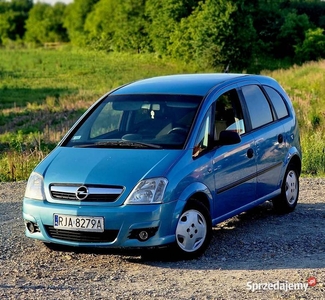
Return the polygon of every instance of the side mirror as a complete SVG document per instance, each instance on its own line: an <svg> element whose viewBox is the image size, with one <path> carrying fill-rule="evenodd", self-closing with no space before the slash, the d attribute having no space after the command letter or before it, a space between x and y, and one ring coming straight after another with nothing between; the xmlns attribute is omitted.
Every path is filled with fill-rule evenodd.
<svg viewBox="0 0 325 300"><path fill-rule="evenodd" d="M199 144L194 147L192 156L194 158L198 157L207 150L210 150L217 146L228 145L236 144L241 142L241 138L239 134L235 131L225 130L226 131L221 131L219 135L219 140L215 141L213 141L211 136L209 136L209 148L203 147Z"/></svg>
<svg viewBox="0 0 325 300"><path fill-rule="evenodd" d="M218 145L229 145L236 144L241 142L241 138L239 134L235 131L225 130L226 131L221 131L219 136Z"/></svg>

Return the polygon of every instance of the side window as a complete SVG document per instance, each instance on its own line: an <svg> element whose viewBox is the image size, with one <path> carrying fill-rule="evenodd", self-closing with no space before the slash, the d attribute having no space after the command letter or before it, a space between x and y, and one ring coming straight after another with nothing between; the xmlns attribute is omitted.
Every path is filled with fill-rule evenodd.
<svg viewBox="0 0 325 300"><path fill-rule="evenodd" d="M284 118L284 117L288 116L288 112L287 107L284 102L283 98L281 96L277 91L270 87L266 86L264 86L264 88L266 91L271 100L277 115L278 119Z"/></svg>
<svg viewBox="0 0 325 300"><path fill-rule="evenodd" d="M224 130L228 130L235 131L241 135L245 133L245 127L242 110L237 91L233 89L225 93L218 98L216 102L215 121L215 139L218 140L219 138L220 132Z"/></svg>
<svg viewBox="0 0 325 300"><path fill-rule="evenodd" d="M255 85L249 85L247 86L243 86L242 89L243 94L246 100L247 107L249 112L253 129L260 127L273 121L272 111L268 102L265 96L259 86Z"/></svg>
<svg viewBox="0 0 325 300"><path fill-rule="evenodd" d="M193 151L193 157L196 157L208 147L208 144L211 136L211 113L212 109L210 108L207 113L200 127L199 133L196 139L195 144Z"/></svg>

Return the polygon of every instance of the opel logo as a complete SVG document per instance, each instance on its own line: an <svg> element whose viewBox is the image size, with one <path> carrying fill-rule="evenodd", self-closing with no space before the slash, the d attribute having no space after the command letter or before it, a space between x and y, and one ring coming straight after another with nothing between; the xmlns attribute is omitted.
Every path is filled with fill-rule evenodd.
<svg viewBox="0 0 325 300"><path fill-rule="evenodd" d="M82 200L86 199L88 195L89 194L88 189L86 186L80 186L76 191L76 193L75 194L77 199Z"/></svg>

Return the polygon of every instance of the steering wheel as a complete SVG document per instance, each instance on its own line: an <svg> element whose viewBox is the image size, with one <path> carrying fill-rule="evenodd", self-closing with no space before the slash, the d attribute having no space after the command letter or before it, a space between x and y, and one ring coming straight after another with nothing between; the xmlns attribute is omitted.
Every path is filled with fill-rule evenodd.
<svg viewBox="0 0 325 300"><path fill-rule="evenodd" d="M171 129L168 133L169 134L176 133L183 134L187 134L188 130L186 128L180 127L175 127Z"/></svg>

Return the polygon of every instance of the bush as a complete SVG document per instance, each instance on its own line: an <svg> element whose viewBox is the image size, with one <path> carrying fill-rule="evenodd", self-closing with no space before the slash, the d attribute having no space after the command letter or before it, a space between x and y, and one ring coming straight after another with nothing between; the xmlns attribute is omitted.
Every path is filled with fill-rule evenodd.
<svg viewBox="0 0 325 300"><path fill-rule="evenodd" d="M312 133L301 134L301 143L303 155L303 164L302 173L306 175L315 176L325 176L325 134L320 130Z"/></svg>
<svg viewBox="0 0 325 300"><path fill-rule="evenodd" d="M302 63L307 61L318 60L322 58L325 58L325 39L324 30L320 28L318 28L314 30L311 29L307 30L307 31L305 35L305 39L302 44L297 46L295 52L296 58L295 58L298 63Z"/></svg>

